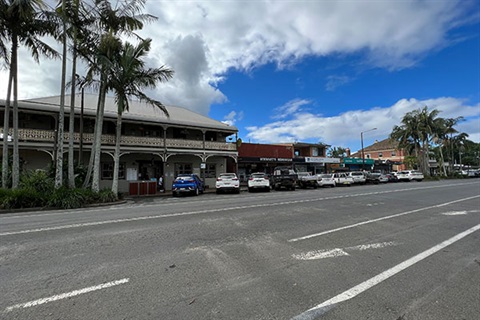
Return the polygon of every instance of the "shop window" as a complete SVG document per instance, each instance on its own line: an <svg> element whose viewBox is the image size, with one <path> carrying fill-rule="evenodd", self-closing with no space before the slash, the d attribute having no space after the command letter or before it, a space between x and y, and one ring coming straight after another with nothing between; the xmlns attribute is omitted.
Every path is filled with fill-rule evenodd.
<svg viewBox="0 0 480 320"><path fill-rule="evenodd" d="M396 152L394 151L392 151L391 154L392 157L396 156Z"/></svg>
<svg viewBox="0 0 480 320"><path fill-rule="evenodd" d="M104 180L111 180L113 179L114 167L114 163L112 162L106 162L101 164L101 179ZM125 164L126 163L122 162L119 165L119 180L124 179L125 179Z"/></svg>
<svg viewBox="0 0 480 320"><path fill-rule="evenodd" d="M186 164L179 163L175 164L175 176L177 176L180 174L192 174L193 172L193 168L192 164Z"/></svg>
<svg viewBox="0 0 480 320"><path fill-rule="evenodd" d="M216 178L216 164L206 164L205 173L204 171L205 178Z"/></svg>
<svg viewBox="0 0 480 320"><path fill-rule="evenodd" d="M379 158L383 157L383 153L381 152L379 152L378 155Z"/></svg>

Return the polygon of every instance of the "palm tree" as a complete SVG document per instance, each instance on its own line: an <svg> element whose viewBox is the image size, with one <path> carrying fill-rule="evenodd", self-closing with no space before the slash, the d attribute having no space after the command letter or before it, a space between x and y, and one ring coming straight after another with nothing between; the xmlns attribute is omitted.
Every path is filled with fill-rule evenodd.
<svg viewBox="0 0 480 320"><path fill-rule="evenodd" d="M402 119L402 124L399 126L394 126L389 138L399 142L399 148L404 149L406 153L411 155L413 152L416 159L418 160L419 155L420 151L420 138L418 130L419 125L418 123L417 116L418 110L407 113Z"/></svg>
<svg viewBox="0 0 480 320"><path fill-rule="evenodd" d="M38 63L40 54L50 57L57 57L57 52L41 40L42 37L55 32L56 26L53 22L44 18L42 11L45 8L43 0L33 0L29 1L21 0L1 0L0 5L0 24L2 31L0 31L2 42L5 40L11 44L10 60L9 67L9 80L5 115L9 115L10 100L13 89L13 152L12 175L12 188L17 188L19 183L19 156L18 145L19 141L18 136L18 48L21 43L31 50L32 56ZM9 127L8 118L4 117L8 120L5 121L4 132L8 135ZM3 140L3 148L8 150L7 139ZM5 172L6 168L2 169L2 178L6 178ZM2 163L5 164L5 156ZM1 47L5 47L4 43Z"/></svg>
<svg viewBox="0 0 480 320"><path fill-rule="evenodd" d="M160 102L149 98L140 90L147 87L154 88L157 82L167 81L173 76L173 71L165 67L145 69L145 65L143 59L150 52L151 39L142 40L136 47L127 42L122 47L118 55L116 55L109 81L109 89L113 89L118 109L117 118L115 151L114 158L114 173L112 185L112 192L116 195L118 192L118 184L121 133L122 117L122 113L129 110L129 101L130 97L134 97L160 109L168 116L168 112L164 105Z"/></svg>
<svg viewBox="0 0 480 320"><path fill-rule="evenodd" d="M425 175L430 175L429 164L429 149L430 143L437 129L438 121L436 122L438 114L441 112L435 109L429 111L426 106L418 112L419 122L419 130L421 137L422 159L423 164L422 165L423 170L422 170Z"/></svg>
<svg viewBox="0 0 480 320"><path fill-rule="evenodd" d="M133 31L143 28L143 21L149 21L157 19L150 15L138 14L145 5L146 0L126 0L117 2L118 7L113 8L108 0L95 0L95 11L97 28L101 32L100 36L93 38L88 44L90 53L82 56L89 60L90 69L88 73L92 78L92 75L100 75L100 83L99 96L97 108L97 114L90 162L87 174L87 184L93 167L93 174L91 186L93 191L99 192L100 170L101 138L106 95L108 88L107 84L108 80L107 75L111 66L110 62L113 61L113 55L118 51L120 43L116 37L125 32L128 35L133 34Z"/></svg>

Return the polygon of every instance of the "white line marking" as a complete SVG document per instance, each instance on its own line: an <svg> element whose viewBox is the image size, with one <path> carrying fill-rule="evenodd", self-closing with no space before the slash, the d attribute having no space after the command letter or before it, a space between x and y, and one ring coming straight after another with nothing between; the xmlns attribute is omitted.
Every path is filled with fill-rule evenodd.
<svg viewBox="0 0 480 320"><path fill-rule="evenodd" d="M246 206L242 206L194 211L176 213L161 215L154 215L131 218L108 220L95 222L81 223L51 227L24 230L7 232L0 233L0 236L5 236L41 232L77 228L89 226L96 226L100 225L138 221L174 217L195 215L207 213L222 212L233 210L237 210L276 206L282 206L290 204L304 203L338 199L344 196L333 196L331 197L327 197L312 199L296 200L272 203L266 203ZM364 222L357 224L360 225L391 218L396 216L400 216L406 214L453 203L466 200L471 198L465 198L465 199L458 200L443 204L416 210L409 212L373 220ZM353 227L354 226L348 226L325 232L325 234ZM398 190L378 192L383 194L408 190L414 190L412 189L405 189L403 190ZM365 193L352 195L350 197L356 197L365 196ZM288 240L289 242L303 240L304 237L300 238ZM308 236L304 239L324 234L324 233ZM473 198L480 196L474 196Z"/></svg>
<svg viewBox="0 0 480 320"><path fill-rule="evenodd" d="M400 213L382 217L365 221L358 223L337 228L317 233L301 237L288 240L288 242L294 242L308 239L328 234L343 230L344 230L371 223L380 221L390 219L397 217L430 209L443 207L452 204L473 199L480 197L480 195L452 201L440 204L422 208Z"/></svg>
<svg viewBox="0 0 480 320"><path fill-rule="evenodd" d="M298 260L313 260L329 258L334 257L345 256L349 256L349 254L343 250L339 248L334 248L336 249L311 251L309 252L296 255L293 255L294 258Z"/></svg>
<svg viewBox="0 0 480 320"><path fill-rule="evenodd" d="M293 258L300 260L313 260L329 258L343 256L347 256L351 255L347 251L362 251L372 249L378 249L383 248L389 246L394 246L398 244L394 242L383 242L381 243L366 244L344 248L338 248L323 250L310 251L306 253L298 254L292 254Z"/></svg>
<svg viewBox="0 0 480 320"><path fill-rule="evenodd" d="M441 214L447 216L466 215L468 212L466 211L454 211L450 212L445 212Z"/></svg>
<svg viewBox="0 0 480 320"><path fill-rule="evenodd" d="M14 305L6 308L4 312L9 312L17 309L21 309L36 306L55 301L72 297L91 292L127 283L129 282L129 278L125 278L120 280L119 280L101 284L96 286L89 287L78 290L73 291L66 293L36 300L25 303Z"/></svg>
<svg viewBox="0 0 480 320"><path fill-rule="evenodd" d="M402 271L423 260L431 255L456 242L480 229L480 224L475 226L419 254L363 282L356 286L351 288L336 296L294 317L292 320L305 320L314 319L325 313L336 305L351 299Z"/></svg>
<svg viewBox="0 0 480 320"><path fill-rule="evenodd" d="M345 250L355 250L362 251L372 249L378 249L390 246L396 246L397 244L396 242L390 241L392 242L387 242L368 244L361 245L345 248Z"/></svg>

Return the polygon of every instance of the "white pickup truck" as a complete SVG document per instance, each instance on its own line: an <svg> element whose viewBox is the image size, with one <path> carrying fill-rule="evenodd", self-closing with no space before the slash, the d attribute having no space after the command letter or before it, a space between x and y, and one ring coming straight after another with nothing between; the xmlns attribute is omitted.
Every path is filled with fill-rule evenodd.
<svg viewBox="0 0 480 320"><path fill-rule="evenodd" d="M305 189L309 187L313 187L315 189L319 186L318 181L318 177L315 175L313 175L308 172L297 172L298 179L297 180L297 184L300 188Z"/></svg>

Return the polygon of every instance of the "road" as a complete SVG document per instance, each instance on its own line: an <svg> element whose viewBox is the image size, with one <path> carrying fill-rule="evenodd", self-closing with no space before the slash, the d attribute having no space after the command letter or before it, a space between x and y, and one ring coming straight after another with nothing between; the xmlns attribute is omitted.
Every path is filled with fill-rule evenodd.
<svg viewBox="0 0 480 320"><path fill-rule="evenodd" d="M0 319L7 319L354 319L430 320L480 319L480 178L429 182L417 182L261 193L248 193L219 195L207 194L196 197L157 198L108 207L42 212L30 212L0 215Z"/></svg>

